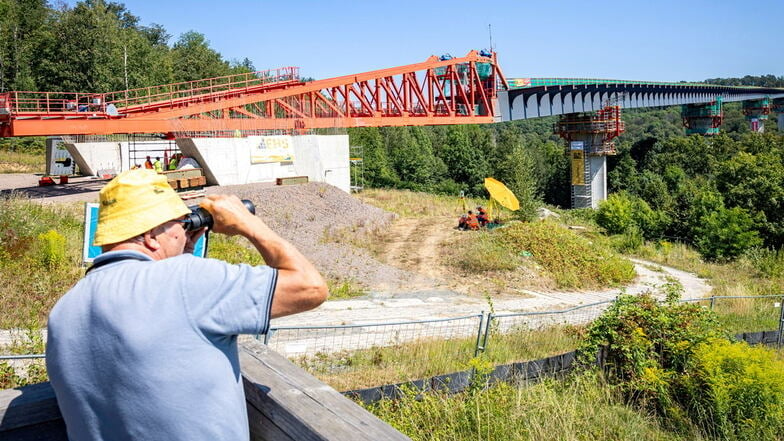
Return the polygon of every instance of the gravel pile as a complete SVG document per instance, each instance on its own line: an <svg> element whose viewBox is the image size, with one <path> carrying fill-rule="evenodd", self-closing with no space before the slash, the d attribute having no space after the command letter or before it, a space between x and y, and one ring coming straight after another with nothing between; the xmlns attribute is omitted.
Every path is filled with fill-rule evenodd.
<svg viewBox="0 0 784 441"><path fill-rule="evenodd" d="M398 289L405 286L414 277L410 273L381 263L363 249L346 244L335 242L335 238L349 238L353 235L360 238L366 234L386 227L396 215L363 203L333 186L320 183L310 183L300 185L274 186L267 184L250 184L207 188L209 194L234 194L243 199L250 199L256 206L256 212L273 230L292 243L311 260L324 275L334 278L356 282L369 288L382 289Z"/></svg>

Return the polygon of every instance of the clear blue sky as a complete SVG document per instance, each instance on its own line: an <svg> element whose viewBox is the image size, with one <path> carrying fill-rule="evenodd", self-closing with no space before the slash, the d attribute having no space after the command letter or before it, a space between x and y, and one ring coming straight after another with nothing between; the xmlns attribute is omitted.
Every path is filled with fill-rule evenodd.
<svg viewBox="0 0 784 441"><path fill-rule="evenodd" d="M506 77L593 77L636 80L697 81L709 78L769 74L784 76L784 40L780 37L784 19L784 1L744 2L737 0L667 0L653 1L585 0L411 1L407 0L335 1L128 0L122 3L145 24L162 24L172 36L170 43L174 43L182 32L194 30L204 34L213 48L229 59L250 58L258 70L286 66L299 66L302 76L325 78L424 61L430 54L462 56L470 50L489 47L488 25L492 25L492 39Z"/></svg>

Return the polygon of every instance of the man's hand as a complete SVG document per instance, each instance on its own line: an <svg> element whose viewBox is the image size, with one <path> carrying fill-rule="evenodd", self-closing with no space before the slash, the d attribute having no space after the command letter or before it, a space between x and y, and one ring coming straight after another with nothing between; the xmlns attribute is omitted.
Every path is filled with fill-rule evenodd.
<svg viewBox="0 0 784 441"><path fill-rule="evenodd" d="M183 252L189 254L193 254L196 244L201 237L207 232L207 228L202 228L195 231L186 231L187 241Z"/></svg>
<svg viewBox="0 0 784 441"><path fill-rule="evenodd" d="M238 197L233 195L208 195L200 204L200 206L210 212L213 218L213 224L212 231L230 236L237 235L248 236L252 231L252 224L255 222L262 222L256 216L249 212Z"/></svg>

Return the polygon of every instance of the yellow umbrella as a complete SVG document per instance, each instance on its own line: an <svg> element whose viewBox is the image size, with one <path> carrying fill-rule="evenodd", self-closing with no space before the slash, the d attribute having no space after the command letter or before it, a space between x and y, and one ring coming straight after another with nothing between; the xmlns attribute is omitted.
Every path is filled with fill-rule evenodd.
<svg viewBox="0 0 784 441"><path fill-rule="evenodd" d="M504 184L497 180L489 177L484 179L484 185L490 194L491 198L496 201L501 205L510 210L515 211L520 208L519 201L511 191Z"/></svg>

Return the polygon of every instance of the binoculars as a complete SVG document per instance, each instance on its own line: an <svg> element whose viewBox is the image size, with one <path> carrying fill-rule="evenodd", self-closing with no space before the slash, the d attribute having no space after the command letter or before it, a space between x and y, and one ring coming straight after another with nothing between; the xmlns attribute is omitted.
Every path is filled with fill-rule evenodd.
<svg viewBox="0 0 784 441"><path fill-rule="evenodd" d="M194 231L205 227L212 228L214 223L212 215L205 209L199 206L190 206L191 212L183 222L184 229L187 231ZM243 198L242 202L247 209L251 214L255 214L255 205L249 200L244 200Z"/></svg>

